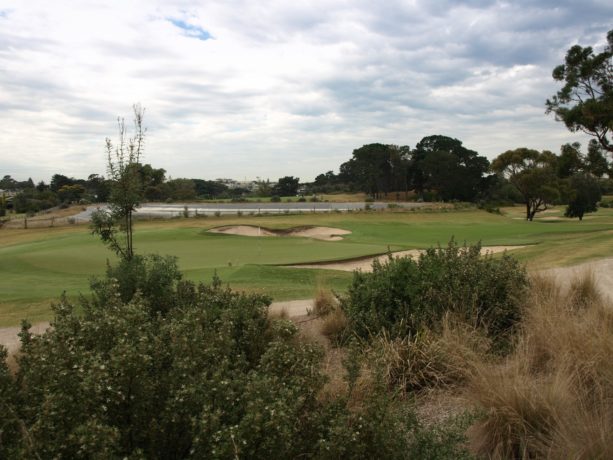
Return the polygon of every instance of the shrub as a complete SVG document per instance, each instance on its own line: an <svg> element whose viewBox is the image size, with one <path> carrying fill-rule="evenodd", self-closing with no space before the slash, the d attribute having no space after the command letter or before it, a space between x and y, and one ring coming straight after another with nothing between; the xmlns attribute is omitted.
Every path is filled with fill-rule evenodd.
<svg viewBox="0 0 613 460"><path fill-rule="evenodd" d="M461 445L420 427L411 409L398 404L383 388L374 387L360 407L352 406L351 393L329 401L319 397L325 379L321 371L322 352L317 346L294 339L297 329L291 322L280 319L270 321L267 315L268 298L258 295L231 292L216 277L209 286L180 280L174 258L155 256L138 257L128 265L107 268L107 277L94 283L92 299L82 299L78 310L64 298L54 306L52 328L39 337L30 333L26 322L21 331L22 348L14 378L5 364L6 351L0 348L0 414L1 430L0 455L4 458L251 458L255 459L286 458L405 458L415 450L461 453Z"/></svg>
<svg viewBox="0 0 613 460"><path fill-rule="evenodd" d="M273 195L270 199L271 202L281 202L281 198L277 195Z"/></svg>
<svg viewBox="0 0 613 460"><path fill-rule="evenodd" d="M446 248L430 248L416 260L409 257L388 259L385 263L373 262L373 273L355 272L348 294L342 300L341 304L348 317L351 329L362 338L385 330L393 337L414 335L424 328L436 328L445 314L449 312L485 330L503 346L521 316L520 301L527 282L524 268L514 259L505 254L500 258L494 258L492 254L480 255L481 245L459 247L452 239Z"/></svg>
<svg viewBox="0 0 613 460"><path fill-rule="evenodd" d="M298 198L297 202L306 202L306 198L303 196L302 196Z"/></svg>

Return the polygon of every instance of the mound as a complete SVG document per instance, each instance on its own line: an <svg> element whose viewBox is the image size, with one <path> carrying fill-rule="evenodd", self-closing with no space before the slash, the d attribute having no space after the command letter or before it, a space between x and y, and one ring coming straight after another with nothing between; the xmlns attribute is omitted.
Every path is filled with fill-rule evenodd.
<svg viewBox="0 0 613 460"><path fill-rule="evenodd" d="M350 234L351 232L347 230L329 227L298 227L287 229L278 230L255 226L241 225L236 226L226 226L218 227L208 230L209 232L253 237L262 236L280 236L303 237L327 241L337 241L342 239L342 235Z"/></svg>

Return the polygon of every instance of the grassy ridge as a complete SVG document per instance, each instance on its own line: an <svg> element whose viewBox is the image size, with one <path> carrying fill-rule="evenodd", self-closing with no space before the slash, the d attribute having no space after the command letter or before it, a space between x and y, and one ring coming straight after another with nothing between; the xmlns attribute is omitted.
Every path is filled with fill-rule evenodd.
<svg viewBox="0 0 613 460"><path fill-rule="evenodd" d="M328 260L338 260L396 250L428 247L439 243L444 244L453 236L458 241L472 243L480 241L485 245L532 245L513 254L533 267L541 267L572 264L592 258L613 256L613 212L604 209L580 222L568 219L525 222L521 217L521 208L512 208L502 216L474 210L450 212L431 212L320 214L194 219L142 222L137 225L135 233L135 246L138 253L172 254L179 258L179 265L189 280L209 280L216 271L223 280L238 289L254 290L269 294L276 300L311 297L317 284L341 290L348 285L352 274L327 270L292 269L273 265ZM0 325L16 324L24 315L36 321L48 316L48 302L64 291L71 297L87 291L89 277L102 273L107 259L113 260L114 256L85 227L0 231ZM319 225L337 227L353 231L341 241L329 242L303 238L244 237L206 233L206 229L217 225L247 224L278 228L306 225ZM548 213L547 218L554 218L560 214Z"/></svg>

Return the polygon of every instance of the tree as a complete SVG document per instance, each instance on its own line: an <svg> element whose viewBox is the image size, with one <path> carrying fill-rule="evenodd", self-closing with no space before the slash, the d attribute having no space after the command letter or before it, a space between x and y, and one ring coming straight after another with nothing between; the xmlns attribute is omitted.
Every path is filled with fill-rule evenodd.
<svg viewBox="0 0 613 460"><path fill-rule="evenodd" d="M50 186L51 190L56 193L64 186L69 186L75 184L75 179L71 178L61 174L54 174L51 179Z"/></svg>
<svg viewBox="0 0 613 460"><path fill-rule="evenodd" d="M9 175L5 175L0 181L0 189L5 190L11 191L16 189L17 187L17 181L14 179Z"/></svg>
<svg viewBox="0 0 613 460"><path fill-rule="evenodd" d="M587 174L581 173L570 178L571 198L565 212L565 217L578 217L581 222L584 214L597 211L597 203L602 199L602 194L598 183L594 178Z"/></svg>
<svg viewBox="0 0 613 460"><path fill-rule="evenodd" d="M583 170L585 167L584 159L580 149L580 144L576 142L572 144L564 144L561 148L561 152L556 162L557 175L561 178L567 178L576 174Z"/></svg>
<svg viewBox="0 0 613 460"><path fill-rule="evenodd" d="M563 121L571 132L581 131L595 137L605 150L613 153L613 146L610 139L610 134L613 129L613 29L607 33L607 45L601 53L595 54L592 47L573 46L566 52L565 63L554 68L552 76L557 81L564 82L564 86L551 99L547 99L546 103L547 113L553 112L557 121Z"/></svg>
<svg viewBox="0 0 613 460"><path fill-rule="evenodd" d="M392 191L406 188L406 174L407 148L375 143L365 145L353 151L353 157L340 166L340 176L342 181L352 184L358 189L370 195L374 198L379 198L382 194L386 194Z"/></svg>
<svg viewBox="0 0 613 460"><path fill-rule="evenodd" d="M100 210L92 214L92 233L100 236L103 242L109 246L117 255L124 259L129 260L134 256L133 237L133 213L143 198L143 186L140 173L140 158L143 153L146 129L143 128L144 109L136 103L133 107L134 117L134 137L128 137L124 119L118 116L118 141L114 145L110 138L106 138L107 164L108 172L111 183L111 192L109 196L109 211Z"/></svg>
<svg viewBox="0 0 613 460"><path fill-rule="evenodd" d="M415 188L420 194L425 189L435 190L442 200L454 200L473 201L483 187L483 175L488 170L489 162L486 158L478 155L478 153L463 146L460 140L441 135L434 135L423 138L417 145L412 154L412 161L411 170Z"/></svg>
<svg viewBox="0 0 613 460"><path fill-rule="evenodd" d="M293 196L297 194L299 185L299 178L291 176L280 177L277 183L273 188L273 194L279 196Z"/></svg>
<svg viewBox="0 0 613 460"><path fill-rule="evenodd" d="M559 197L559 191L556 174L552 162L556 155L546 151L540 153L536 150L524 148L507 151L498 156L491 164L492 171L508 178L509 182L515 186L522 196L526 207L526 219L532 221L537 212L545 211L550 204Z"/></svg>
<svg viewBox="0 0 613 460"><path fill-rule="evenodd" d="M585 161L586 170L596 177L601 177L609 172L609 165L606 159L605 152L601 145L595 139L591 139L588 145L588 152Z"/></svg>

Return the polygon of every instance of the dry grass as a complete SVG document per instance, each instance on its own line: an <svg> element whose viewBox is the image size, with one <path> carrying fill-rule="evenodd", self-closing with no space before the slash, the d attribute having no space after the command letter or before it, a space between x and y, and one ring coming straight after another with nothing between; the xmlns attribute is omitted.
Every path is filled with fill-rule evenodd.
<svg viewBox="0 0 613 460"><path fill-rule="evenodd" d="M271 319L276 319L287 320L289 319L289 315L287 309L284 307L281 308L276 310L268 310L268 317Z"/></svg>
<svg viewBox="0 0 613 460"><path fill-rule="evenodd" d="M321 329L320 327L321 334L328 338L332 343L340 343L345 333L348 324L348 320L344 312L340 307L335 307L328 315L324 317L321 323Z"/></svg>
<svg viewBox="0 0 613 460"><path fill-rule="evenodd" d="M326 316L331 313L337 308L339 303L338 300L331 290L320 287L318 287L314 299L314 308L313 313L318 316Z"/></svg>
<svg viewBox="0 0 613 460"><path fill-rule="evenodd" d="M485 412L485 417L472 428L470 434L473 450L479 457L500 458L613 458L613 344L613 306L606 304L596 289L593 274L587 273L572 281L566 290L558 289L553 281L540 277L532 279L533 295L526 309L522 327L514 353L502 364L480 363L476 360L471 369L470 396Z"/></svg>
<svg viewBox="0 0 613 460"><path fill-rule="evenodd" d="M484 356L487 356L491 343L480 331L461 322L454 321L447 317L443 321L441 332L435 333L429 330L424 330L413 336L392 339L386 334L375 337L368 350L369 357L368 361L381 370L389 387L405 391L413 391L454 386L465 381L467 374L466 370L474 361L482 361Z"/></svg>

